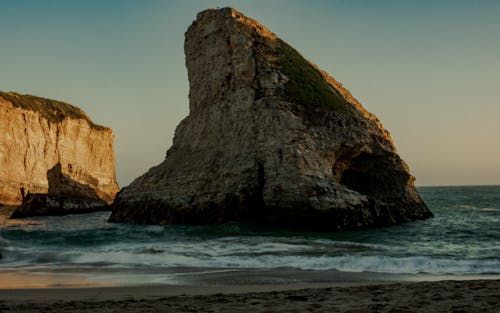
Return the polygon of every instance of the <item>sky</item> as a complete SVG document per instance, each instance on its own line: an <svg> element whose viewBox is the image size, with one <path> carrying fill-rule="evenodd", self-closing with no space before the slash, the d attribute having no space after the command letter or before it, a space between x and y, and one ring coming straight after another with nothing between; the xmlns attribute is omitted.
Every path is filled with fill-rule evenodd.
<svg viewBox="0 0 500 313"><path fill-rule="evenodd" d="M117 178L120 186L124 186L164 159L166 150L170 147L176 126L188 113L188 83L183 50L184 33L199 12L208 8L231 6L260 22L338 80L370 111L376 115L391 134L400 155L407 163L418 185L477 185L500 184L500 0L466 1L451 1L267 0L224 1L196 0L107 0L69 0L0 0L0 90L29 94L65 101L80 107L97 123L114 129Z"/></svg>

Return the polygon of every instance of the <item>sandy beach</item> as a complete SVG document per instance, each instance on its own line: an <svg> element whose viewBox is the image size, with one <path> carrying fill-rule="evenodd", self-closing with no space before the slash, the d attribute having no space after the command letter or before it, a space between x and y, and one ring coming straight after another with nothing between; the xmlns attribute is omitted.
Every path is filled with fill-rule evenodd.
<svg viewBox="0 0 500 313"><path fill-rule="evenodd" d="M470 281L451 281L404 283L353 283L278 285L202 286L159 286L113 287L59 289L0 289L0 312L250 312L429 312L500 312L500 280L472 280Z"/></svg>

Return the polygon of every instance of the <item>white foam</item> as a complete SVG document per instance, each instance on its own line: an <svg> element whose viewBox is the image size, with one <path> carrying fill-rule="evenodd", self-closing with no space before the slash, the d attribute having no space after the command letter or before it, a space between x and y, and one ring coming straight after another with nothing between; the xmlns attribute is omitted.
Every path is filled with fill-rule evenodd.
<svg viewBox="0 0 500 313"><path fill-rule="evenodd" d="M500 274L500 260L482 260L478 259L468 260L444 259L435 259L423 256L401 257L394 257L378 255L366 255L354 254L338 256L314 255L281 255L261 253L257 255L248 254L218 254L218 249L212 249L199 254L174 251L166 251L155 254L138 254L131 251L99 251L82 254L71 261L77 263L95 263L106 262L132 267L152 266L169 268L174 267L226 268L269 268L288 267L306 270L336 270L350 272L408 273L413 274L419 273L442 274Z"/></svg>

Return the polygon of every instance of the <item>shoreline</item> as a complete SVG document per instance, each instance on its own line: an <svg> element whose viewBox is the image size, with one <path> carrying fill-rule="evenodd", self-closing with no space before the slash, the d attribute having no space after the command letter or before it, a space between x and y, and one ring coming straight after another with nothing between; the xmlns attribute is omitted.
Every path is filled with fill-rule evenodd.
<svg viewBox="0 0 500 313"><path fill-rule="evenodd" d="M0 290L47 289L58 289L98 288L105 287L109 288L168 287L175 287L184 286L188 287L223 286L280 286L284 287L289 286L313 284L317 285L391 283L429 282L452 280L457 281L486 280L500 280L500 274L459 275L455 274L407 274L372 272L347 272L335 270L306 270L291 268L275 268L261 269L249 268L245 269L231 268L195 268L189 267L126 269L77 266L75 267L61 267L56 269L43 267L0 268Z"/></svg>
<svg viewBox="0 0 500 313"><path fill-rule="evenodd" d="M256 312L399 312L500 312L500 280L465 280L457 281L447 280L432 282L409 282L383 283L379 282L349 283L331 283L283 285L242 285L208 286L145 286L81 288L23 289L0 290L0 312L9 312L119 312L246 312L250 310Z"/></svg>
<svg viewBox="0 0 500 313"><path fill-rule="evenodd" d="M308 283L286 284L260 285L152 285L114 286L91 286L67 287L31 288L0 288L0 299L10 301L27 301L46 300L46 299L63 301L68 300L78 301L95 300L112 300L136 298L141 299L182 296L204 296L218 294L225 294L229 295L236 294L259 293L280 292L304 290L309 289L316 289L350 287L380 285L399 284L394 282L332 282L330 283Z"/></svg>

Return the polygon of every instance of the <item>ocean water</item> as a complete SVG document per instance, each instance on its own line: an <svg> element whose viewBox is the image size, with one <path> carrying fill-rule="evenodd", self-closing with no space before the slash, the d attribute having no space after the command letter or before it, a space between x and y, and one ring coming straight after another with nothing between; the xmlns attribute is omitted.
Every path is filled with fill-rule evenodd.
<svg viewBox="0 0 500 313"><path fill-rule="evenodd" d="M305 270L309 272L329 270L344 272L360 272L445 275L500 275L500 186L478 187L423 187L418 189L434 214L434 218L398 226L358 231L334 233L279 230L244 224L232 224L205 226L193 226L177 225L155 226L116 224L107 223L109 212L59 217L42 217L14 220L4 220L0 230L0 249L4 257L0 262L0 271L18 272L69 273L92 273L93 279L114 280L122 274L137 275L136 281L160 283L170 283L169 278L173 274L209 271L220 271L244 269L286 269Z"/></svg>

